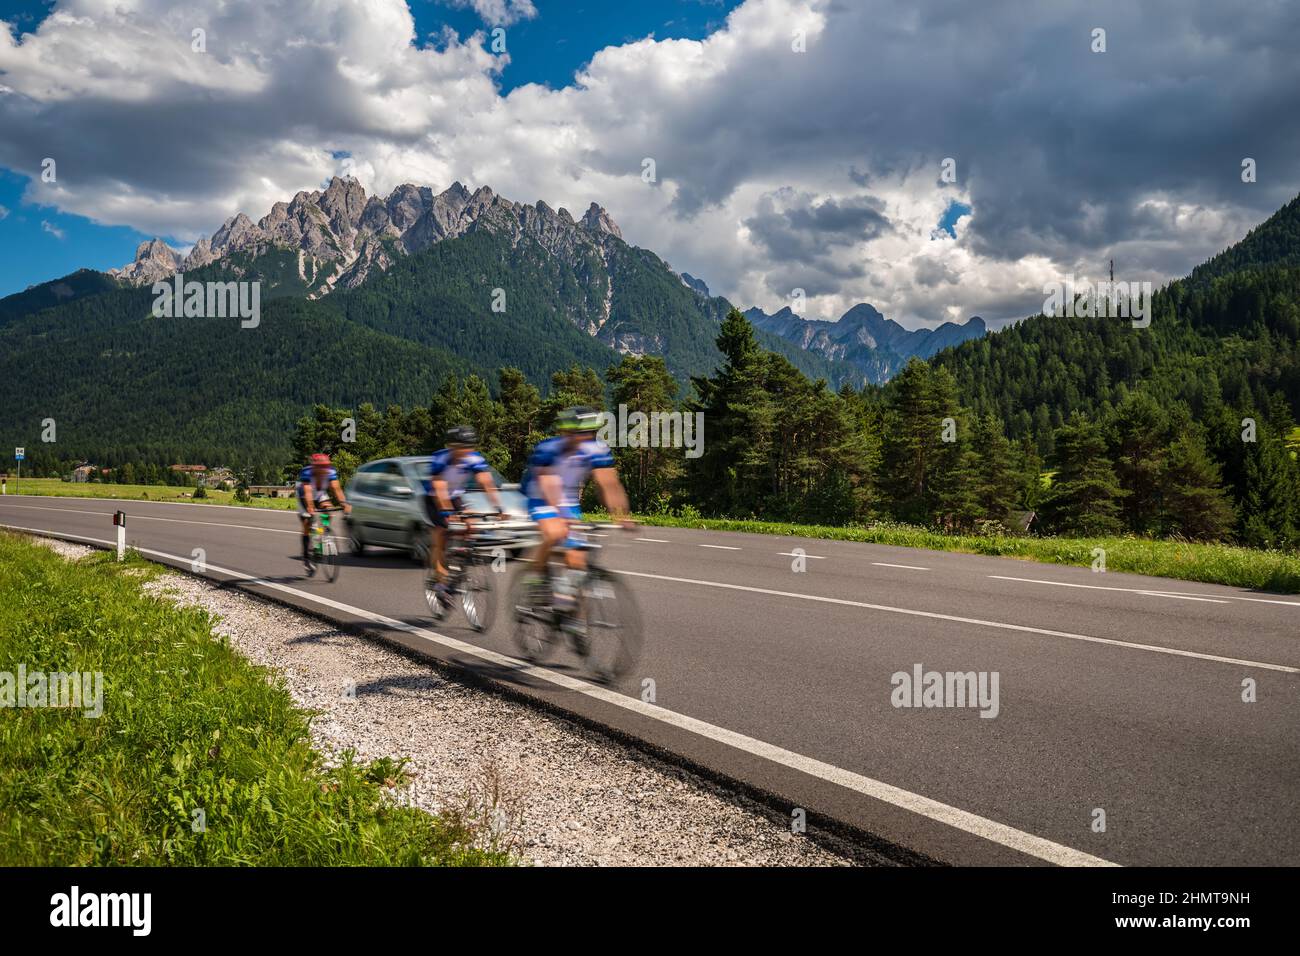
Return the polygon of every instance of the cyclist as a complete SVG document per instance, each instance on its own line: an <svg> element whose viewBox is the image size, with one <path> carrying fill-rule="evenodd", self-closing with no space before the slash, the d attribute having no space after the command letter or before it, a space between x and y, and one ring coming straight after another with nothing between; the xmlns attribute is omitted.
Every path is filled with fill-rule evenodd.
<svg viewBox="0 0 1300 956"><path fill-rule="evenodd" d="M322 453L311 454L309 463L299 474L295 488L298 499L302 533L302 555L308 576L314 575L315 568L310 559L311 529L317 509L330 501L331 497L341 505L346 515L350 513L350 505L346 500L337 471L332 467L329 455Z"/></svg>
<svg viewBox="0 0 1300 956"><path fill-rule="evenodd" d="M542 441L533 449L521 486L528 500L529 515L538 524L540 542L533 559L533 573L529 584L539 585L546 580L546 569L552 550L568 539L571 525L583 520L579 505L582 490L589 477L595 479L602 504L629 530L635 527L628 514L628 498L615 470L613 456L607 444L595 438L603 420L603 414L587 405L561 410L556 423L557 435ZM578 548L570 548L566 555L566 563L573 572L586 571L586 553ZM561 601L569 595L556 595Z"/></svg>
<svg viewBox="0 0 1300 956"><path fill-rule="evenodd" d="M463 496L472 475L499 513L503 510L489 464L476 449L478 438L473 427L463 425L450 428L446 434L446 447L434 454L429 465L429 477L425 483L425 509L432 531L430 563L438 578L437 589L441 598L444 594L446 570L443 561L446 549L448 518L463 508Z"/></svg>

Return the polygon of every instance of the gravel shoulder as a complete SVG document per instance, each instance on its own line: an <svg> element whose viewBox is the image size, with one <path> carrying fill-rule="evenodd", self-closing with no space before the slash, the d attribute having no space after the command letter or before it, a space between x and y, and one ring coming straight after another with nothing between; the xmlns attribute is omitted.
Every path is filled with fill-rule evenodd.
<svg viewBox="0 0 1300 956"><path fill-rule="evenodd" d="M314 746L332 758L349 749L365 762L384 757L408 758L409 783L394 788L394 800L428 810L466 813L480 820L496 842L526 862L539 865L711 865L798 866L870 865L888 862L857 846L825 835L816 841L792 832L789 819L716 784L559 717L482 688L458 682L431 665L288 608L169 570L145 585L147 590L179 605L203 607L218 619L214 629L249 659L279 672L296 703L319 714L311 726ZM37 539L74 561L93 549L52 539Z"/></svg>

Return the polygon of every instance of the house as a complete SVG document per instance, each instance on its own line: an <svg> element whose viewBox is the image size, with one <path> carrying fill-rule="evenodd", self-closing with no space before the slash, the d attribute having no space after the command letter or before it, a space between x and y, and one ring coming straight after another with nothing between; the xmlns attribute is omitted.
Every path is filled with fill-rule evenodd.
<svg viewBox="0 0 1300 956"><path fill-rule="evenodd" d="M274 498L287 497L291 497L294 493L294 485L286 485L282 486L272 485L250 485L248 490L251 496L256 497L270 497Z"/></svg>
<svg viewBox="0 0 1300 956"><path fill-rule="evenodd" d="M207 471L202 478L202 483L211 488L218 488L233 487L237 479L230 467L218 466Z"/></svg>
<svg viewBox="0 0 1300 956"><path fill-rule="evenodd" d="M201 475L208 470L206 465L196 465L174 464L170 466L170 471L179 472L190 474Z"/></svg>
<svg viewBox="0 0 1300 956"><path fill-rule="evenodd" d="M74 468L71 474L71 480L75 482L85 482L89 480L91 475L95 470L96 466L86 463L84 463Z"/></svg>

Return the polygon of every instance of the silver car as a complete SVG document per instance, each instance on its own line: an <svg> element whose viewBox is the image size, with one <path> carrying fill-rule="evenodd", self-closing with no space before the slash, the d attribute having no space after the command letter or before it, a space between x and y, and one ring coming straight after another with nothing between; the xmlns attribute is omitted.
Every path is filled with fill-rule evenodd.
<svg viewBox="0 0 1300 956"><path fill-rule="evenodd" d="M352 553L360 556L367 547L378 546L406 550L420 565L427 562L430 537L424 502L424 482L431 456L409 456L370 461L359 468L346 487L346 496L353 509L345 523ZM525 499L515 484L503 484L494 469L491 476L498 487L505 518L492 526L506 548L516 555L536 541L536 524L529 519ZM491 505L482 490L467 490L464 498L467 511L492 511Z"/></svg>

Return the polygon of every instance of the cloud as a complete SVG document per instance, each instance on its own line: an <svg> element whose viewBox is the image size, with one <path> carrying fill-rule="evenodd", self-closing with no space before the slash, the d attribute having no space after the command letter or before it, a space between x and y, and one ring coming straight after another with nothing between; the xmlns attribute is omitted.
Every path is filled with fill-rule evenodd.
<svg viewBox="0 0 1300 956"><path fill-rule="evenodd" d="M1300 21L1292 4L1261 4L1245 19L1228 7L1171 0L1068 0L1032 11L1012 0L918 6L908 0L747 0L703 40L646 38L597 51L568 87L521 86L502 96L495 81L508 62L485 51L482 37L442 33L431 46L418 45L411 13L401 0L229 0L219 6L190 0L64 0L33 34L0 29L0 164L32 177L25 200L190 243L239 210L256 218L300 189L318 188L349 155L368 190L386 192L401 183L489 185L509 198L583 210L592 199L607 207L629 241L654 250L740 305L778 306L795 286L809 291L809 313L832 318L862 300L911 326L979 313L992 321L1037 311L1044 283L1068 272L1099 278L1111 257L1123 278L1163 281L1230 244L1300 190L1300 126L1277 118L1300 113ZM934 228L953 200L972 209L955 238ZM475 2L480 16L525 16L532 3ZM39 182L39 162L58 158L58 183ZM1259 162L1259 183L1239 180L1244 156ZM1090 53L1091 30L1108 29L1108 52ZM191 52L191 30L207 30L207 54ZM956 183L939 182L943 159L955 160ZM641 179L646 158L654 160L654 182ZM793 50L796 30L806 36L806 53Z"/></svg>
<svg viewBox="0 0 1300 956"><path fill-rule="evenodd" d="M508 26L519 21L534 18L539 14L531 0L443 0L447 5L460 8L472 8L488 26Z"/></svg>
<svg viewBox="0 0 1300 956"><path fill-rule="evenodd" d="M65 234L63 230L47 221L42 220L41 225L42 230L60 240L65 239Z"/></svg>
<svg viewBox="0 0 1300 956"><path fill-rule="evenodd" d="M0 220L3 220L8 217L10 210L6 207L0 204Z"/></svg>

